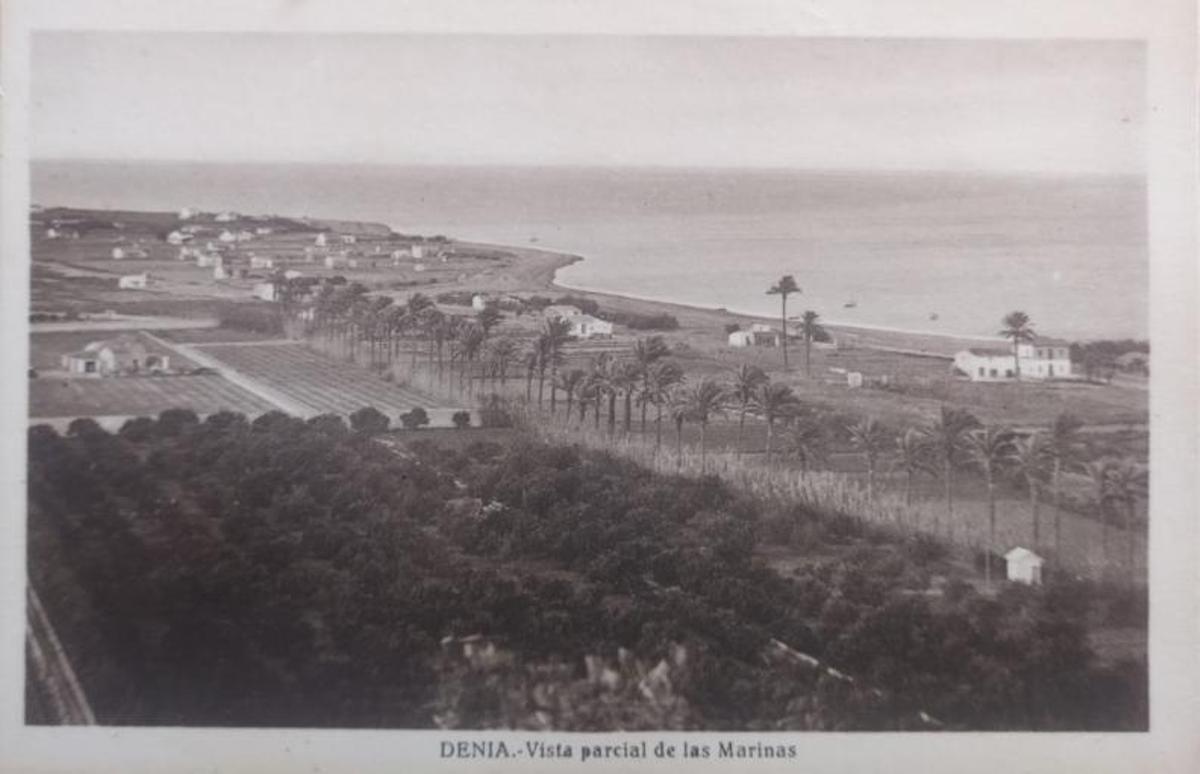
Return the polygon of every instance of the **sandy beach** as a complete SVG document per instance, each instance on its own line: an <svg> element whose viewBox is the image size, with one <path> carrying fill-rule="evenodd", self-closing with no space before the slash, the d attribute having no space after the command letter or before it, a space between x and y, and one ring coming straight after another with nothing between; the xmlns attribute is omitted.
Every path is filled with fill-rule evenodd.
<svg viewBox="0 0 1200 774"><path fill-rule="evenodd" d="M780 318L743 314L720 308L709 308L661 300L571 287L558 282L557 274L560 269L586 259L582 256L543 249L494 244L464 243L470 246L506 252L515 256L515 261L499 270L486 270L455 284L458 288L490 292L508 292L562 295L568 294L593 299L609 310L622 313L651 314L668 313L677 318L681 331L710 333L723 332L726 325L735 323L744 327L752 323L763 322L778 326ZM965 348L986 343L1001 347L1007 343L1000 338L912 331L883 326L851 325L822 319L824 327L859 346L949 358ZM798 316L805 308L803 295L789 298L788 317ZM764 278L764 291L777 278Z"/></svg>

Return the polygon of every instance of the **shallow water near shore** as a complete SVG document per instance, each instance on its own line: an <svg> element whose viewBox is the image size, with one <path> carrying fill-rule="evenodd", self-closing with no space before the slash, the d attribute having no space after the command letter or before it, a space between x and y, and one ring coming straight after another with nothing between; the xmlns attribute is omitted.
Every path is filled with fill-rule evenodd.
<svg viewBox="0 0 1200 774"><path fill-rule="evenodd" d="M1144 183L1136 177L1061 178L843 172L642 169L139 163L56 161L33 165L33 199L44 205L160 210L185 207L385 222L398 231L564 250L586 258L560 271L557 279L567 286L762 315L778 315L778 298L764 292L781 274L794 274L804 293L789 300L789 315L813 308L829 322L965 335L996 335L1002 315L1016 308L1028 312L1041 334L1075 338L1147 336L1148 276Z"/></svg>

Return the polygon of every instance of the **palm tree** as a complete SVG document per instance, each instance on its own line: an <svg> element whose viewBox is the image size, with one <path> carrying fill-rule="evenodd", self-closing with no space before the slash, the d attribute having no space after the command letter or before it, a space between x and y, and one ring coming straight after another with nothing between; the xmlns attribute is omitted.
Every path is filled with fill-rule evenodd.
<svg viewBox="0 0 1200 774"><path fill-rule="evenodd" d="M781 314L782 342L784 365L785 370L788 369L788 354L787 345L788 341L787 320L787 297L794 293L802 293L792 275L783 275L778 282L768 289L767 294L781 295Z"/></svg>
<svg viewBox="0 0 1200 774"><path fill-rule="evenodd" d="M962 455L965 435L980 424L972 414L964 410L948 408L943 404L939 418L923 430L926 441L931 448L941 466L944 485L947 525L951 526L953 522L953 503L952 499L953 479L953 470ZM934 532L939 528L935 520Z"/></svg>
<svg viewBox="0 0 1200 774"><path fill-rule="evenodd" d="M507 386L508 368L519 358L519 346L513 338L506 336L502 336L492 341L489 348L489 358L493 367L493 373L499 378L501 387Z"/></svg>
<svg viewBox="0 0 1200 774"><path fill-rule="evenodd" d="M1079 459L1082 449L1080 434L1083 424L1081 420L1068 413L1062 413L1056 417L1051 429L1048 443L1052 466L1051 471L1051 483L1053 503L1055 508L1054 529L1054 545L1056 552L1061 546L1061 490L1062 474L1065 469L1075 466Z"/></svg>
<svg viewBox="0 0 1200 774"><path fill-rule="evenodd" d="M801 317L801 331L805 345L805 368L806 376L811 376L811 346L813 341L819 338L823 339L825 334L824 329L818 322L819 314L811 310L806 310Z"/></svg>
<svg viewBox="0 0 1200 774"><path fill-rule="evenodd" d="M992 555L995 549L995 531L996 509L995 482L997 474L1012 454L1013 432L1006 428L989 426L970 430L965 437L965 448L968 458L984 475L986 481L989 525L988 540L985 550L985 586L991 588L991 567Z"/></svg>
<svg viewBox="0 0 1200 774"><path fill-rule="evenodd" d="M526 405L530 404L532 400L532 384L540 361L539 346L539 342L535 340L530 349L525 352L522 357L522 361L526 372L526 380L525 401Z"/></svg>
<svg viewBox="0 0 1200 774"><path fill-rule="evenodd" d="M556 382L556 387L564 392L566 399L566 423L570 424L573 403L580 390L587 374L581 369L575 368L557 373Z"/></svg>
<svg viewBox="0 0 1200 774"><path fill-rule="evenodd" d="M914 477L921 472L934 472L929 459L930 447L922 433L914 428L907 428L903 433L896 437L895 442L898 463L905 473L904 503L911 506Z"/></svg>
<svg viewBox="0 0 1200 774"><path fill-rule="evenodd" d="M543 329L538 339L539 365L539 408L542 404L542 384L548 366L550 370L551 384L551 413L554 413L556 401L556 390L553 386L558 367L562 362L562 348L569 338L571 327L567 320L555 317L545 321Z"/></svg>
<svg viewBox="0 0 1200 774"><path fill-rule="evenodd" d="M641 415L641 432L645 434L647 421L647 405L650 401L650 369L658 361L670 354L670 349L661 335L654 335L646 338L639 338L634 344L631 354L638 367L638 371L641 381L640 401Z"/></svg>
<svg viewBox="0 0 1200 774"><path fill-rule="evenodd" d="M690 392L682 382L673 387L668 394L668 411L676 430L676 457L677 467L682 464L682 432L684 423L692 418L692 402Z"/></svg>
<svg viewBox="0 0 1200 774"><path fill-rule="evenodd" d="M767 382L760 385L753 401L754 410L761 415L767 424L765 458L768 465L771 461L774 422L794 412L799 408L800 402L790 386L780 383Z"/></svg>
<svg viewBox="0 0 1200 774"><path fill-rule="evenodd" d="M810 469L826 458L828 443L828 436L825 425L818 416L810 413L794 416L788 426L786 440L788 450L800 460L802 474L806 476Z"/></svg>
<svg viewBox="0 0 1200 774"><path fill-rule="evenodd" d="M849 426L846 431L852 447L863 455L866 463L867 473L867 499L874 499L874 479L878 458L883 453L892 445L892 433L883 425L873 418L867 418Z"/></svg>
<svg viewBox="0 0 1200 774"><path fill-rule="evenodd" d="M728 402L728 393L726 387L715 380L706 378L697 383L688 393L689 413L691 417L700 424L701 432L701 468L702 474L706 469L706 437L708 424L713 416L724 412Z"/></svg>
<svg viewBox="0 0 1200 774"><path fill-rule="evenodd" d="M743 364L735 372L731 389L731 398L737 404L739 412L739 420L736 447L736 456L740 459L743 452L743 438L746 415L760 386L770 380L763 370L756 366Z"/></svg>
<svg viewBox="0 0 1200 774"><path fill-rule="evenodd" d="M1123 460L1111 466L1108 479L1109 495L1115 505L1123 506L1125 537L1127 550L1126 561L1126 570L1133 570L1135 537L1134 528L1137 505L1140 500L1146 497L1148 486L1148 473L1146 469L1128 460Z"/></svg>
<svg viewBox="0 0 1200 774"><path fill-rule="evenodd" d="M664 361L660 361L653 364L648 371L649 400L656 406L656 437L655 446L656 450L661 447L663 408L668 404L670 396L672 390L683 381L683 371L677 364Z"/></svg>
<svg viewBox="0 0 1200 774"><path fill-rule="evenodd" d="M998 334L1004 338L1011 339L1014 359L1015 377L1018 382L1021 378L1019 348L1021 343L1034 341L1036 337L1035 331L1031 327L1031 321L1028 315L1021 311L1012 311L1001 320L1004 327Z"/></svg>
<svg viewBox="0 0 1200 774"><path fill-rule="evenodd" d="M1026 436L1017 437L1013 440L1011 459L1013 470L1023 481L1029 494L1032 525L1032 539L1035 547L1040 545L1039 492L1044 485L1051 459L1049 444L1045 433L1040 430Z"/></svg>
<svg viewBox="0 0 1200 774"><path fill-rule="evenodd" d="M613 385L623 395L624 405L624 433L629 434L631 430L632 416L632 404L634 395L642 381L642 369L638 363L628 360L621 360L613 375Z"/></svg>
<svg viewBox="0 0 1200 774"><path fill-rule="evenodd" d="M1108 514L1114 502L1113 491L1111 483L1113 472L1118 463L1115 459L1107 457L1082 463L1079 468L1092 486L1094 503L1101 521L1102 533L1102 554L1106 567L1108 562L1108 540L1109 523Z"/></svg>
<svg viewBox="0 0 1200 774"><path fill-rule="evenodd" d="M455 342L460 360L460 390L464 377L466 381L466 388L469 396L473 393L474 378L471 372L474 363L485 341L485 335L482 328L477 324L472 322L462 325L459 330Z"/></svg>

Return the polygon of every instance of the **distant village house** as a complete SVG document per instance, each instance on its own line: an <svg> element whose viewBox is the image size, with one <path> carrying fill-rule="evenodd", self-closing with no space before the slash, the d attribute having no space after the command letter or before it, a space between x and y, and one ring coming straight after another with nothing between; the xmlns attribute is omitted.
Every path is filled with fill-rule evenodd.
<svg viewBox="0 0 1200 774"><path fill-rule="evenodd" d="M753 323L749 330L740 330L731 332L728 336L728 344L732 347L742 347L761 346L776 347L780 346L782 337L780 333L769 325L761 323Z"/></svg>
<svg viewBox="0 0 1200 774"><path fill-rule="evenodd" d="M586 339L611 337L613 330L613 326L610 322L585 314L580 314L561 318L566 320L570 325L569 335L577 339L586 340Z"/></svg>
<svg viewBox="0 0 1200 774"><path fill-rule="evenodd" d="M169 369L169 360L168 356L149 353L144 345L136 336L125 335L111 340L92 342L85 346L83 350L63 356L62 362L64 369L73 374L91 376L110 376L142 372L161 372Z"/></svg>
<svg viewBox="0 0 1200 774"><path fill-rule="evenodd" d="M138 274L126 275L120 277L118 281L118 289L146 290L149 282L149 276L147 272L143 272Z"/></svg>
<svg viewBox="0 0 1200 774"><path fill-rule="evenodd" d="M1007 566L1007 577L1009 581L1031 585L1042 585L1042 570L1044 563L1043 558L1031 551L1022 547L1015 547L1005 555Z"/></svg>
<svg viewBox="0 0 1200 774"><path fill-rule="evenodd" d="M1011 348L995 347L970 348L956 353L954 361L955 367L973 381L1003 381L1016 379L1018 360L1021 379L1049 379L1070 378L1072 374L1069 346L1065 341L1046 338L1040 338L1034 342L1019 343L1015 359Z"/></svg>

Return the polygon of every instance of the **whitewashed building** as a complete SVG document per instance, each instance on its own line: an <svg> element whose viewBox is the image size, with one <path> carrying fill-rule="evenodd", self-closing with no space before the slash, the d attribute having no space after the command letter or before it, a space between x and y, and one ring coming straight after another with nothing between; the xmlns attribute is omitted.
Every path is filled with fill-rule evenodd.
<svg viewBox="0 0 1200 774"><path fill-rule="evenodd" d="M222 261L213 266L213 280L224 280L230 278L230 273Z"/></svg>
<svg viewBox="0 0 1200 774"><path fill-rule="evenodd" d="M956 353L954 360L955 367L962 372L972 381L1003 381L1017 379L1017 362L1019 358L1020 378L1036 380L1068 378L1073 377L1068 343L1061 340L1040 338L1034 342L1024 342L1018 345L1016 358L1013 354L1012 348L1003 346L970 348Z"/></svg>
<svg viewBox="0 0 1200 774"><path fill-rule="evenodd" d="M570 324L569 336L579 339L604 338L612 336L614 326L610 322L585 314L579 314L563 318Z"/></svg>
<svg viewBox="0 0 1200 774"><path fill-rule="evenodd" d="M304 276L302 272L298 270L293 269L289 269L284 272L284 277L289 280L296 279Z"/></svg>
<svg viewBox="0 0 1200 774"><path fill-rule="evenodd" d="M251 255L249 261L250 269L271 269L275 267L275 263L274 259L268 256Z"/></svg>
<svg viewBox="0 0 1200 774"><path fill-rule="evenodd" d="M157 372L169 369L169 357L148 352L143 343L134 335L123 335L113 339L88 343L82 351L63 355L62 360L63 368L71 374L86 376L107 376L144 371Z"/></svg>
<svg viewBox="0 0 1200 774"><path fill-rule="evenodd" d="M149 275L145 272L141 273L121 276L118 281L118 289L144 290L147 288L149 281Z"/></svg>
<svg viewBox="0 0 1200 774"><path fill-rule="evenodd" d="M215 216L214 220L218 222L231 222L236 221L239 217L237 213L230 211L224 211L219 213Z"/></svg>
<svg viewBox="0 0 1200 774"><path fill-rule="evenodd" d="M218 241L225 243L232 243L238 241L238 235L229 230L223 230L218 237Z"/></svg>
<svg viewBox="0 0 1200 774"><path fill-rule="evenodd" d="M1005 555L1007 566L1007 577L1009 581L1033 585L1042 585L1042 570L1044 563L1044 559L1032 551L1022 547L1015 547Z"/></svg>
<svg viewBox="0 0 1200 774"><path fill-rule="evenodd" d="M193 234L186 233L176 230L169 233L166 239L167 243L177 246L181 245L193 238Z"/></svg>
<svg viewBox="0 0 1200 774"><path fill-rule="evenodd" d="M740 330L731 332L727 339L729 346L740 348L744 347L761 346L780 347L781 337L780 333L769 325L761 323L753 323L749 330Z"/></svg>
<svg viewBox="0 0 1200 774"><path fill-rule="evenodd" d="M320 233L318 233L314 239L314 244L319 247L323 247L327 246L327 235L324 231Z"/></svg>

